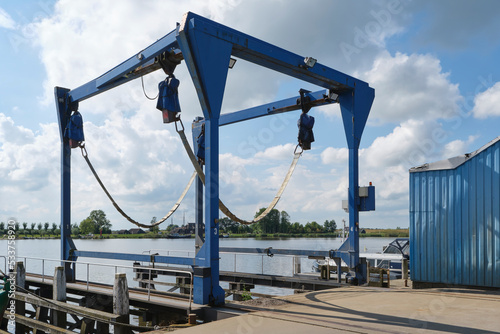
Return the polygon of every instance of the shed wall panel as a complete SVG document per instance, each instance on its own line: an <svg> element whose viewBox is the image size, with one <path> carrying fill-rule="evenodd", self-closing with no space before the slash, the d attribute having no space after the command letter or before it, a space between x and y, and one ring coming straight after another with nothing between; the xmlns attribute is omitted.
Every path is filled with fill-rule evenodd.
<svg viewBox="0 0 500 334"><path fill-rule="evenodd" d="M421 282L438 283L458 285L500 287L500 140L493 144L454 169L417 171L410 173L410 265L412 279Z"/></svg>

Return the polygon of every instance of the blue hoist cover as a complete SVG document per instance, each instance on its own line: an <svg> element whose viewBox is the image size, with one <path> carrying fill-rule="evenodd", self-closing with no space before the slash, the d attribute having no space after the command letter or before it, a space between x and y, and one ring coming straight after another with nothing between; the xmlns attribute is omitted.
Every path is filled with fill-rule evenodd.
<svg viewBox="0 0 500 334"><path fill-rule="evenodd" d="M205 141L204 134L203 132L198 136L197 141L197 150L196 154L199 159L203 161L205 160Z"/></svg>
<svg viewBox="0 0 500 334"><path fill-rule="evenodd" d="M80 142L84 141L83 120L82 115L78 111L74 111L70 118L68 123L65 129L64 136L69 139L71 147L74 148L78 146Z"/></svg>
<svg viewBox="0 0 500 334"><path fill-rule="evenodd" d="M163 81L159 83L159 93L157 103L157 108L163 112L163 119L164 123L170 123L175 121L178 119L177 114L181 111L178 94L178 88L180 83L181 82L172 75Z"/></svg>
<svg viewBox="0 0 500 334"><path fill-rule="evenodd" d="M311 143L314 142L314 136L312 131L314 124L314 117L307 114L307 113L303 112L300 117L297 124L299 129L298 137L298 141L303 150L307 150L311 149Z"/></svg>

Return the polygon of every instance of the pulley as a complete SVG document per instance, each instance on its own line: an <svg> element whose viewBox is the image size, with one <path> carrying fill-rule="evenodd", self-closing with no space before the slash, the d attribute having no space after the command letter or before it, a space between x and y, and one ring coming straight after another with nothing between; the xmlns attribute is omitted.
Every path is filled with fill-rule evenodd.
<svg viewBox="0 0 500 334"><path fill-rule="evenodd" d="M157 109L161 110L163 114L163 123L170 123L174 122L179 119L178 114L181 112L178 94L178 89L180 82L173 74L168 76L165 80L159 83L159 94L157 102Z"/></svg>
<svg viewBox="0 0 500 334"><path fill-rule="evenodd" d="M68 139L70 147L73 148L79 147L84 140L83 123L83 119L81 114L76 110L72 114L66 127L64 133L64 137Z"/></svg>
<svg viewBox="0 0 500 334"><path fill-rule="evenodd" d="M304 150L311 150L311 143L314 142L314 135L312 130L314 125L314 117L307 114L312 107L310 103L310 97L305 94L310 92L303 89L299 89L300 97L296 103L301 105L302 113L297 123L299 129L298 136L298 143L300 147Z"/></svg>

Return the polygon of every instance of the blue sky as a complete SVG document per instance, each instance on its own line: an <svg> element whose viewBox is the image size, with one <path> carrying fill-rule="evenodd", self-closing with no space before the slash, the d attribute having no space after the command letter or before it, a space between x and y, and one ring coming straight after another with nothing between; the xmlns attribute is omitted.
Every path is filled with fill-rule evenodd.
<svg viewBox="0 0 500 334"><path fill-rule="evenodd" d="M2 72L0 83L0 215L2 222L13 216L21 222L59 222L60 208L59 157L59 139L53 95L54 86L75 88L95 78L168 33L187 11L192 11L299 54L316 58L320 63L367 81L376 90L376 97L361 144L360 184L374 183L377 195L377 211L361 214L360 225L367 227L408 227L408 168L472 151L498 136L500 92L500 21L496 18L500 5L498 1L316 1L213 0L209 1L125 1L68 0L62 1L0 1L0 37ZM153 216L162 217L175 202L191 175L192 169L172 125L164 125L154 103L144 97L140 81L136 80L110 92L81 103L80 110L84 119L88 152L96 168L120 205L134 218L147 223ZM298 111L221 128L221 198L234 213L249 220L258 208L266 206L273 198L288 168L296 142ZM277 208L288 212L292 220L301 222L348 219L340 203L347 195L347 149L338 106L327 106L310 111L316 119L314 148L304 154L290 183ZM222 112L230 112L296 95L300 88L314 90L318 88L239 60L229 74ZM94 180L79 153L73 151L72 222L80 222L94 209L104 209L115 228L128 228L129 224L117 214ZM175 73L181 81L180 98L183 119L186 125L201 112L187 68L182 64ZM173 218L174 223L193 220L193 190ZM157 83L165 78L160 72L144 77L147 93L155 96Z"/></svg>

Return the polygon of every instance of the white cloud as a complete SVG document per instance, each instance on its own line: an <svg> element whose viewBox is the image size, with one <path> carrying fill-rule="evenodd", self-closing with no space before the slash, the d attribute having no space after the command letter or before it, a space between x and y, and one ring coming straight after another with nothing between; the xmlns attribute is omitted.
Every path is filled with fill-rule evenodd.
<svg viewBox="0 0 500 334"><path fill-rule="evenodd" d="M56 169L58 165L58 152L52 148L58 147L57 143L59 134L55 124L45 124L41 125L41 133L36 133L23 127L15 124L12 119L0 113L0 177L3 189L2 196L9 196L9 201L1 200L0 211L4 211L8 212L21 203L25 205L31 201L31 198L27 198L24 194L27 192L37 192L49 189L56 173ZM15 199L19 200L16 204L11 201Z"/></svg>
<svg viewBox="0 0 500 334"><path fill-rule="evenodd" d="M11 17L5 10L0 7L0 28L13 29L14 29L16 25L14 20Z"/></svg>
<svg viewBox="0 0 500 334"><path fill-rule="evenodd" d="M442 159L446 159L467 153L471 144L474 143L478 136L470 136L465 140L460 140L458 139L450 142L445 145L444 146L442 155Z"/></svg>
<svg viewBox="0 0 500 334"><path fill-rule="evenodd" d="M255 153L255 158L259 159L268 160L284 160L293 158L293 154L296 144L287 143L289 144L275 146L267 148L264 151Z"/></svg>
<svg viewBox="0 0 500 334"><path fill-rule="evenodd" d="M485 119L489 117L493 117L500 116L500 82L497 82L495 85L489 88L485 91L476 95L474 99L474 107L472 111L475 118L481 119Z"/></svg>
<svg viewBox="0 0 500 334"><path fill-rule="evenodd" d="M383 123L391 122L395 123L411 119L417 120L444 119L454 116L458 111L458 104L462 98L456 84L452 84L449 79L449 73L443 73L439 60L433 56L416 54L409 55L398 53L392 57L388 52L384 52L376 58L371 69L361 76L376 90L376 97L370 115L370 123L377 121Z"/></svg>
<svg viewBox="0 0 500 334"><path fill-rule="evenodd" d="M348 160L348 149L346 148L339 148L329 147L322 151L321 153L321 159L322 163L326 165L339 164L345 164Z"/></svg>

